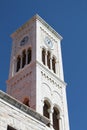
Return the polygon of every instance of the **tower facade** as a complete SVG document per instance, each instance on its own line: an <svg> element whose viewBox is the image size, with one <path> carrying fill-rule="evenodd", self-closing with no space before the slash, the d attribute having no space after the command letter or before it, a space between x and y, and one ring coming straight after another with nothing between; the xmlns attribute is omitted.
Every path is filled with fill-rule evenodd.
<svg viewBox="0 0 87 130"><path fill-rule="evenodd" d="M51 129L60 130L69 130L68 110L67 109L66 88L66 83L64 82L63 69L62 63L61 48L61 43L62 37L51 27L50 27L40 16L36 15L32 18L15 32L11 35L13 43L12 48L10 67L9 78L7 82L7 93L22 102L34 109L39 113L51 120L50 121L50 124L47 126Z"/></svg>

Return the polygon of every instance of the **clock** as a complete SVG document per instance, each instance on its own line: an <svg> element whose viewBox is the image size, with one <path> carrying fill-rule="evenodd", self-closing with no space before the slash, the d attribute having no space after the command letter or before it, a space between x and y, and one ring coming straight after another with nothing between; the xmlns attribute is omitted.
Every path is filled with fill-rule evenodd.
<svg viewBox="0 0 87 130"><path fill-rule="evenodd" d="M44 39L46 45L51 48L53 47L53 44L49 37L45 37L45 41Z"/></svg>
<svg viewBox="0 0 87 130"><path fill-rule="evenodd" d="M21 46L25 45L28 41L29 37L28 39L28 36L26 36L21 40L20 45Z"/></svg>

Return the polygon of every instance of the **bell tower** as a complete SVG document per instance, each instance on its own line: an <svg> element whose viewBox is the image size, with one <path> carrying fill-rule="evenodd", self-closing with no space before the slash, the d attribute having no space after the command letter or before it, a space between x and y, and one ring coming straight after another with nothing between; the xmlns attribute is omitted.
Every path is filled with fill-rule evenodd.
<svg viewBox="0 0 87 130"><path fill-rule="evenodd" d="M9 78L7 82L7 93L23 103L24 103L34 109L38 112L44 116L45 116L50 119L50 121L49 128L57 130L69 130L69 126L68 111L67 107L66 90L66 84L64 81L61 50L61 43L62 37L38 15L35 15L35 16L22 26L15 32L11 35L13 44L12 47L11 59L10 66Z"/></svg>

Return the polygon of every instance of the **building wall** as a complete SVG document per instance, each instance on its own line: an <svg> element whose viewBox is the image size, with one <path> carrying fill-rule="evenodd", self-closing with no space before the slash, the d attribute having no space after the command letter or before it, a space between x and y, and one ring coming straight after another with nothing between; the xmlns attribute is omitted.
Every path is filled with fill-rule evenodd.
<svg viewBox="0 0 87 130"><path fill-rule="evenodd" d="M4 93L0 91L0 130L7 130L7 126L9 125L17 130L47 130L51 129L47 127L46 124L48 121L47 119L43 117L39 114L34 111L28 107L22 104L16 100Z"/></svg>
<svg viewBox="0 0 87 130"><path fill-rule="evenodd" d="M35 84L36 84L36 80L35 71L36 71L34 65L32 65L32 63L27 66L23 68L23 69L16 73L14 77L10 78L7 82L7 92L8 94L22 102L23 102L24 98L27 97L29 98L30 102L31 109L32 108L36 109L35 108L36 100L35 96L36 98L36 92L35 94L36 89Z"/></svg>
<svg viewBox="0 0 87 130"><path fill-rule="evenodd" d="M36 60L40 62L41 64L42 62L42 49L44 48L47 50L45 51L50 51L51 53L51 59L53 55L56 59L56 67L57 65L56 70L56 75L62 80L64 80L63 75L63 68L62 63L61 48L60 46L62 38L61 35L59 38L58 35L60 34L57 34L57 37L53 32L53 28L51 31L50 28L51 28L50 25L49 25L45 22L44 24L43 20L37 20L36 23L36 35L37 33L36 38L36 51L37 49L36 54ZM46 45L45 40L46 36L47 38L48 36L51 41L53 45L53 47L49 47Z"/></svg>
<svg viewBox="0 0 87 130"><path fill-rule="evenodd" d="M60 116L57 117L60 119L60 130L69 130L68 112L67 108L66 91L66 83L64 82L63 69L62 62L61 47L61 43L62 37L56 32L43 20L38 16L36 15L28 22L21 27L15 32L12 34L13 42L13 47L11 59L10 75L8 80L7 83L7 93L22 102L23 102L23 98L27 96L29 97L30 101L30 107L34 108L36 111L43 115L43 111L44 101L47 100L49 101L51 107L49 111L51 124L53 126L52 115L53 111L53 107L55 107L59 110ZM27 64L21 69L17 72L15 74L14 68L16 68L14 56L16 59L18 55L22 53L23 50L28 48L30 45L32 49L32 60L30 64ZM25 36L28 35L29 37L29 42L28 42L22 46L20 46L20 43L24 36ZM46 51L46 64L44 65L42 61L42 53L43 47ZM47 37L52 41L53 45L53 47L50 47L47 43L46 45L45 38ZM54 56L56 60L55 64L56 72L53 71L52 64L52 59ZM50 65L52 67L48 67L47 62L47 55L49 51L50 53L50 58L49 58L51 62Z"/></svg>

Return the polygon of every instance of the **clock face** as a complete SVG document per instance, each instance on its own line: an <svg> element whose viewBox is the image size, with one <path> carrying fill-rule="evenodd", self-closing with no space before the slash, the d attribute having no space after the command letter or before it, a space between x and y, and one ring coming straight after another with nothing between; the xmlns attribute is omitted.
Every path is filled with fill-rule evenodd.
<svg viewBox="0 0 87 130"><path fill-rule="evenodd" d="M45 43L48 47L52 48L53 46L53 44L49 37L45 37Z"/></svg>
<svg viewBox="0 0 87 130"><path fill-rule="evenodd" d="M25 45L28 41L29 37L28 39L28 36L26 36L21 40L20 45L21 46Z"/></svg>

